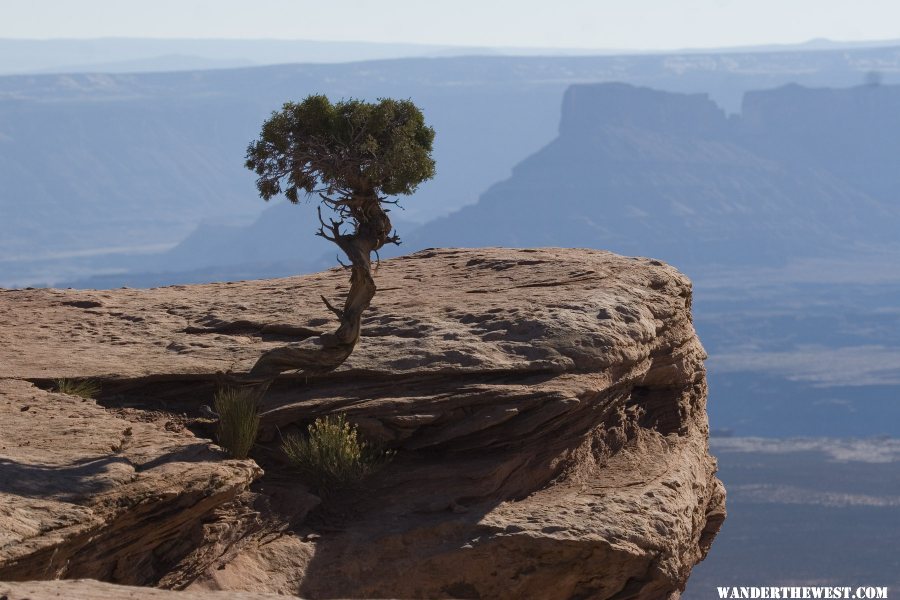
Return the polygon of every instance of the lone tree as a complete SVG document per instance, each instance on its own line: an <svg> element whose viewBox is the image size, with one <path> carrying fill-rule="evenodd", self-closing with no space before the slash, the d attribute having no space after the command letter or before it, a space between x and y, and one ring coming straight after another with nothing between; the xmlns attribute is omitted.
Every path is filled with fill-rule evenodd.
<svg viewBox="0 0 900 600"><path fill-rule="evenodd" d="M250 372L251 378L268 381L287 369L319 374L335 369L351 354L360 336L362 313L368 308L376 290L371 267L372 254L388 243L399 244L399 236L392 230L387 205L396 203L390 196L413 194L419 184L434 176L435 164L431 156L434 131L425 124L421 111L409 100L382 99L375 103L353 100L331 103L324 95L313 95L298 103L287 103L263 124L260 137L248 146L246 166L258 175L256 184L261 197L266 200L281 194L294 204L304 198L317 197L319 225L316 234L336 244L349 259L350 287L342 309L336 308L323 296L326 307L338 317L340 324L336 332L318 334L318 344L294 344L268 351L259 359Z"/></svg>

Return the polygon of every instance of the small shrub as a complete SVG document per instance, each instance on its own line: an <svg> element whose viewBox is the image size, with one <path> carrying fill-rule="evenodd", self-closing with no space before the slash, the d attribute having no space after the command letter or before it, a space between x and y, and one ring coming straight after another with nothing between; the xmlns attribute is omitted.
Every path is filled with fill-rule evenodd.
<svg viewBox="0 0 900 600"><path fill-rule="evenodd" d="M91 380L57 379L55 382L55 392L78 396L87 399L94 399L99 393L101 388L99 383Z"/></svg>
<svg viewBox="0 0 900 600"><path fill-rule="evenodd" d="M218 415L217 439L220 445L227 450L233 458L242 459L246 458L255 442L258 432L260 421L254 391L250 389L222 388L215 395L215 411Z"/></svg>
<svg viewBox="0 0 900 600"><path fill-rule="evenodd" d="M290 435L283 441L282 448L291 462L314 488L321 492L352 486L374 472L393 456L394 452L381 450L360 439L356 426L348 422L343 414L338 414L316 419L314 423L310 425L306 436Z"/></svg>

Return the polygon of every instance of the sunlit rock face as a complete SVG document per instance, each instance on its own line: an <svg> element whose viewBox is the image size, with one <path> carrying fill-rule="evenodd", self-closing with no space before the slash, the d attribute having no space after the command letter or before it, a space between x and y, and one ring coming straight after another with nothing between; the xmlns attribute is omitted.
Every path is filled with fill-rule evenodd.
<svg viewBox="0 0 900 600"><path fill-rule="evenodd" d="M262 402L262 434L251 461L229 460L207 437L212 432L199 407L210 402L220 371L246 371L262 352L334 326L318 296L338 299L347 289L348 272L339 269L297 278L135 290L95 291L31 290L0 292L0 410L8 427L0 451L0 518L7 533L0 544L0 581L91 577L109 582L205 590L270 592L308 597L675 598L708 550L724 518L724 492L708 449L704 353L691 322L691 282L675 269L655 260L587 250L539 249L438 249L383 262L375 275L379 290L364 318L363 337L350 359L334 373L312 377L286 375L276 380ZM319 496L282 462L279 436L304 429L316 416L343 411L369 441L396 450L396 456L357 490ZM57 378L90 378L102 386L96 400L50 392ZM68 583L38 585L32 599L67 588Z"/></svg>

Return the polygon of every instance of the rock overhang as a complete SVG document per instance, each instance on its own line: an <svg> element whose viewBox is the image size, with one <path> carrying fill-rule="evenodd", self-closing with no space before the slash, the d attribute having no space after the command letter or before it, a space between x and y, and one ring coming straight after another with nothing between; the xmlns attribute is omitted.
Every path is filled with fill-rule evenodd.
<svg viewBox="0 0 900 600"><path fill-rule="evenodd" d="M316 378L281 377L265 400L264 429L290 427L329 412L344 411L368 434L404 453L373 495L381 499L353 531L309 544L294 540L283 551L308 557L294 566L300 574L270 590L283 593L364 595L433 593L466 589L493 596L539 589L554 577L567 582L552 593L607 597L636 588L639 598L682 588L692 566L704 556L724 515L724 495L707 448L705 355L691 324L691 282L675 269L657 261L586 249L432 249L381 263L376 275L379 291L364 318L362 340L349 360L334 373ZM15 308L0 329L0 378L46 383L59 376L103 379L108 400L142 391L148 400L209 394L217 371L245 371L261 352L330 326L318 295L337 298L347 287L347 272L337 269L309 276L263 281L116 291L32 290L0 293L0 303ZM240 588L237 563L265 570L260 551L248 550L240 561L225 562L195 579L195 586ZM357 562L353 571L379 569L383 575L360 582L327 564L328 557ZM509 572L482 573L480 565L498 553L518 565ZM359 553L377 539L398 550L385 552L376 561ZM388 518L408 523L399 533L378 529ZM503 580L520 572L520 587L503 587ZM332 590L324 583L337 577L350 583ZM436 533L442 531L455 541L449 549Z"/></svg>

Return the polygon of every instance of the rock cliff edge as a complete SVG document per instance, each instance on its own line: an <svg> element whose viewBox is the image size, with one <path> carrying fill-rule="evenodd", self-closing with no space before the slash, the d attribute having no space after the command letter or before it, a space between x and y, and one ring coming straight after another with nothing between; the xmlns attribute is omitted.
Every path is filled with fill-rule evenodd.
<svg viewBox="0 0 900 600"><path fill-rule="evenodd" d="M690 281L664 263L586 250L434 249L381 263L376 276L379 291L364 319L363 338L351 358L336 372L319 377L281 376L263 399L262 436L249 461L229 460L212 441L200 407L211 402L219 371L246 371L263 351L333 327L318 295L337 300L347 288L347 274L339 269L297 278L138 290L90 291L32 289L0 293L0 581L94 579L87 581L0 584L0 595L40 599L66 589L69 597L115 597L108 583L187 589L186 597L215 598L214 590L286 594L309 598L361 597L677 599L694 565L704 558L724 518L724 492L708 449L704 353L692 326ZM397 450L395 458L357 493L319 499L282 463L278 438L332 412L345 412L366 437ZM91 379L102 386L96 399L88 400L51 391L58 378Z"/></svg>

